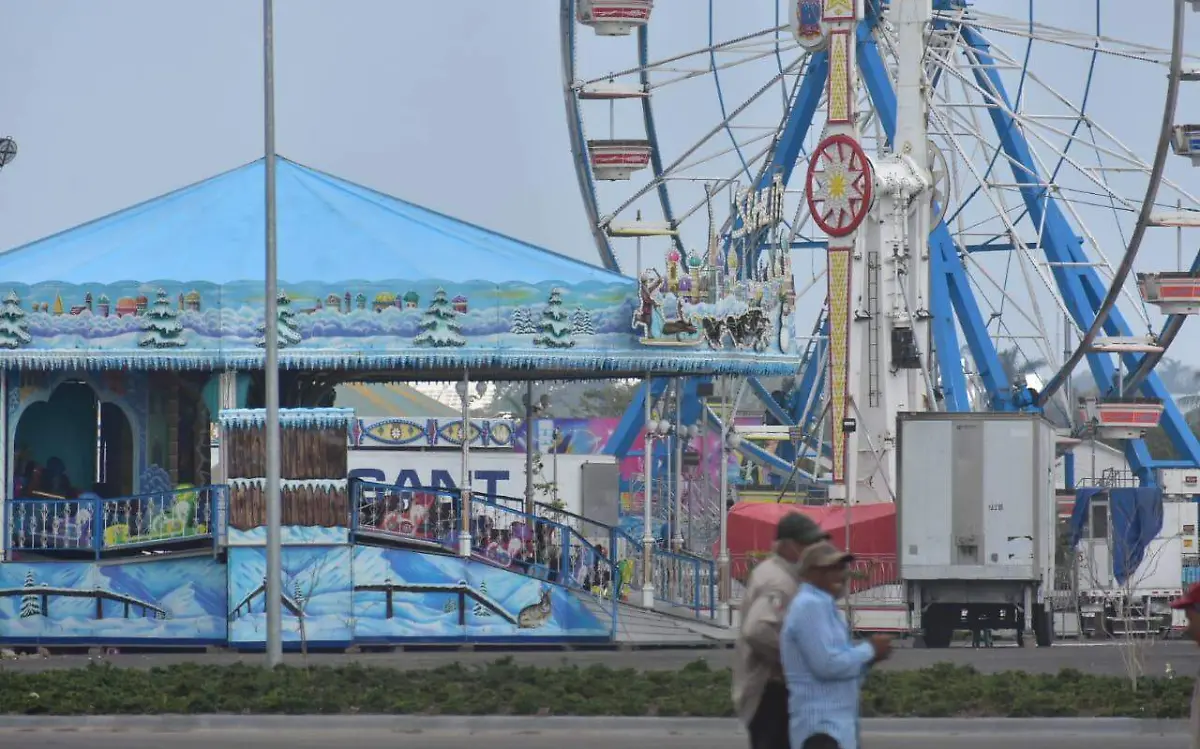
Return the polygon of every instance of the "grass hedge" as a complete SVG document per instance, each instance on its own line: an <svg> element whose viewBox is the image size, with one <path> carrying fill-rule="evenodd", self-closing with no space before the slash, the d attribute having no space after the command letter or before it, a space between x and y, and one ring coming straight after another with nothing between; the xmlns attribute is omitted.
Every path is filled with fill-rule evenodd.
<svg viewBox="0 0 1200 749"><path fill-rule="evenodd" d="M267 670L256 666L184 664L146 670L102 666L31 673L8 671L0 675L0 714L147 714L180 713L333 714L342 713L501 715L731 716L729 669L713 670L702 660L675 671L613 670L603 666L546 668L522 666L503 659L484 667L447 666L432 670L407 671L358 665ZM1052 676L1017 672L982 674L971 668L944 664L921 670L873 672L864 686L863 715L886 717L956 717L1113 716L1180 719L1188 714L1192 679L1143 679L1135 693L1126 679L1088 675L1069 669Z"/></svg>

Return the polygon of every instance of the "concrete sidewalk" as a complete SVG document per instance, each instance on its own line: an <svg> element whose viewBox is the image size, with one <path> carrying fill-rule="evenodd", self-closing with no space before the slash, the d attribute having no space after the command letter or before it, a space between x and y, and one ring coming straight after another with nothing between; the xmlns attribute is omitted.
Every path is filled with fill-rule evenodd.
<svg viewBox="0 0 1200 749"><path fill-rule="evenodd" d="M32 731L114 733L178 733L209 732L314 734L351 732L420 735L432 737L503 736L578 736L601 733L609 737L644 738L717 737L744 740L746 732L734 719L582 717L448 716L309 715L295 716L209 715L165 715L157 716L0 716L0 734L26 733ZM958 719L906 719L884 718L863 720L864 734L897 737L939 736L1044 738L1093 736L1108 739L1119 737L1180 736L1188 732L1187 720L1145 720L1116 718Z"/></svg>

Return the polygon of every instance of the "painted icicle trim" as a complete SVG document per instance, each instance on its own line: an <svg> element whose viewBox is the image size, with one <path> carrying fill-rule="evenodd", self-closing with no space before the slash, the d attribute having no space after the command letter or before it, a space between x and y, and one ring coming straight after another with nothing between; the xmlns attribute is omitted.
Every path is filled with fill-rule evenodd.
<svg viewBox="0 0 1200 749"><path fill-rule="evenodd" d="M752 352L673 351L670 355L580 350L508 349L501 351L441 350L432 349L413 353L393 352L365 353L314 350L280 351L280 367L289 370L330 370L359 371L375 369L452 370L493 368L520 371L551 369L566 371L600 371L617 375L637 376L646 372L658 374L717 374L770 376L795 374L799 358L780 355L756 355ZM11 368L40 371L65 370L139 370L162 371L193 370L256 370L262 368L264 355L258 352L209 354L192 351L64 352L19 350L9 351L0 350L0 363Z"/></svg>
<svg viewBox="0 0 1200 749"><path fill-rule="evenodd" d="M321 429L350 428L355 418L354 410L345 408L292 408L280 410L280 428L314 428ZM218 414L221 427L247 429L264 427L266 423L266 409L224 409Z"/></svg>

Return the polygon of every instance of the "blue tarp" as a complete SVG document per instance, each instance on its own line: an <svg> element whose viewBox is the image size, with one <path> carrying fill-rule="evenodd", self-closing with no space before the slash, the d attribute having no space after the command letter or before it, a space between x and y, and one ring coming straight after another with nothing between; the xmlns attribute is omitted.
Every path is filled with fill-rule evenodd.
<svg viewBox="0 0 1200 749"><path fill-rule="evenodd" d="M1163 523L1162 490L1158 488L1089 488L1078 489L1070 523L1070 542L1073 549L1088 532L1089 507L1093 498L1100 494L1107 494L1109 502L1109 530L1114 577L1118 584L1125 584L1130 576L1142 562L1148 545L1161 531Z"/></svg>

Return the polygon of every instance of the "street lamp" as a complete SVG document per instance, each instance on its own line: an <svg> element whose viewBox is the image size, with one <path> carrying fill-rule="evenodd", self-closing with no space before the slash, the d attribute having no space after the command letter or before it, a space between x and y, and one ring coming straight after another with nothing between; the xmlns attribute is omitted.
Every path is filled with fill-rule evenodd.
<svg viewBox="0 0 1200 749"><path fill-rule="evenodd" d="M458 542L458 554L467 559L471 554L471 512L472 490L470 474L470 452L471 430L470 408L473 401L482 399L487 391L486 382L476 382L474 399L471 395L468 369L464 369L463 379L456 384L456 390L461 402L461 472L459 498L460 524Z"/></svg>
<svg viewBox="0 0 1200 749"><path fill-rule="evenodd" d="M525 514L532 517L535 513L535 503L533 483L533 461L535 441L534 429L535 423L535 417L549 411L551 400L548 394L544 393L536 402L533 397L533 380L527 382L527 391L523 399L525 410Z"/></svg>
<svg viewBox="0 0 1200 749"><path fill-rule="evenodd" d="M269 668L282 664L282 614L281 607L282 585L281 543L281 478L279 406L276 193L273 15L273 0L263 0L264 110L265 228L264 338L265 342L264 377L265 403L265 440L266 566L265 603L266 623L266 660Z"/></svg>
<svg viewBox="0 0 1200 749"><path fill-rule="evenodd" d="M643 512L643 535L642 539L643 567L642 606L649 609L654 607L655 589L653 574L653 552L655 541L653 530L653 478L654 440L666 437L671 432L671 425L665 420L660 420L652 410L650 394L650 378L646 377L645 418L646 430L643 454L644 491Z"/></svg>

